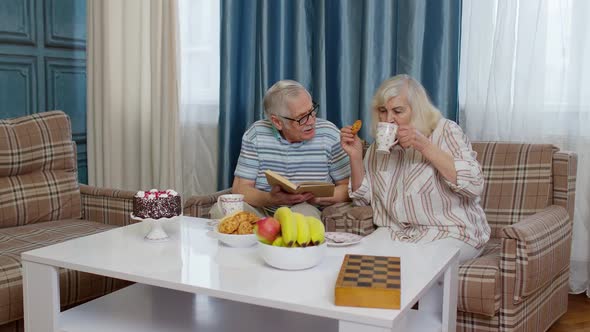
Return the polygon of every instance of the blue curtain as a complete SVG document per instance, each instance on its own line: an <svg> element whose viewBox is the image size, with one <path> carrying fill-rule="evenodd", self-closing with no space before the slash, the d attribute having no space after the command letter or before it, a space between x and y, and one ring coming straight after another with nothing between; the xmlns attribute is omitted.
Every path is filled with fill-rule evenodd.
<svg viewBox="0 0 590 332"><path fill-rule="evenodd" d="M293 79L302 83L320 105L319 116L328 119L340 127L360 118L365 122L370 120L369 107L373 93L383 80L396 74L406 73L420 80L430 94L433 102L447 118L455 120L458 108L458 76L461 6L460 0L442 1L436 0L277 0L221 0L221 69L219 139L219 171L218 183L220 189L230 187L241 144L241 136L253 122L263 117L262 99L265 91L279 79ZM363 126L362 136L367 137L367 126Z"/></svg>

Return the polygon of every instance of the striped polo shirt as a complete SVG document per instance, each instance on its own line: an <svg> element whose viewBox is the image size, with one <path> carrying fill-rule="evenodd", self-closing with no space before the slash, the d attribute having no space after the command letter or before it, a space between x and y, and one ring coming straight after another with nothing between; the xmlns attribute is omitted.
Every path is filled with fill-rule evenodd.
<svg viewBox="0 0 590 332"><path fill-rule="evenodd" d="M291 143L284 139L269 120L258 120L243 134L241 150L234 176L254 181L256 189L269 192L270 188L263 171L271 170L280 174L295 183L306 181L319 181L334 182L348 178L350 174L349 158L340 145L340 133L337 127L331 122L317 118L315 129L315 135L311 140Z"/></svg>

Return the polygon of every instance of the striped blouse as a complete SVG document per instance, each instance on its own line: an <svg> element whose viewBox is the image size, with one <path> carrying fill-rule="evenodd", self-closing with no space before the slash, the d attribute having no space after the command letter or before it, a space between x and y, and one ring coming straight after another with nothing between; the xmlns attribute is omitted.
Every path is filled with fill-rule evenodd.
<svg viewBox="0 0 590 332"><path fill-rule="evenodd" d="M483 189L483 176L470 142L459 126L450 120L441 119L429 140L443 150L450 153L454 158L457 175L457 186L448 181L415 149L404 149L396 144L390 154L376 154L375 144L370 145L364 160L366 173L361 185L354 193L349 185L349 194L357 206L370 205L373 209L373 221L375 225L389 227L394 240L413 242L427 242L449 237L463 241L479 249L489 240L490 229L480 202L480 195Z"/></svg>

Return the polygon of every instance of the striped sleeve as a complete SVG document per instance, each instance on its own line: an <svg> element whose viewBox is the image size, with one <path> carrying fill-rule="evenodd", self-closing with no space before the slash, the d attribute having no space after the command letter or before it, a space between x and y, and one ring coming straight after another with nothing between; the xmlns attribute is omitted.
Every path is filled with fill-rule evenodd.
<svg viewBox="0 0 590 332"><path fill-rule="evenodd" d="M483 176L480 165L476 159L477 154L472 148L469 140L458 124L448 120L443 129L443 137L442 150L449 152L453 156L457 177L457 183L456 185L443 178L445 182L451 189L459 194L469 197L475 197L480 196L483 190L484 182Z"/></svg>
<svg viewBox="0 0 590 332"><path fill-rule="evenodd" d="M259 169L259 161L258 154L256 146L256 138L257 136L253 127L244 134L242 138L242 142L241 149L234 175L235 176L245 179L255 181L257 177Z"/></svg>
<svg viewBox="0 0 590 332"><path fill-rule="evenodd" d="M329 168L330 177L336 182L350 177L350 164L348 155L344 151L341 146L340 141L338 141L331 147L331 160Z"/></svg>
<svg viewBox="0 0 590 332"><path fill-rule="evenodd" d="M368 161L372 154L372 151L369 149L366 154L365 158L363 162L365 171L365 175L362 181L361 185L356 191L352 192L352 181L349 181L348 189L349 197L353 200L353 204L357 206L367 206L371 204L372 191L370 177L369 172Z"/></svg>

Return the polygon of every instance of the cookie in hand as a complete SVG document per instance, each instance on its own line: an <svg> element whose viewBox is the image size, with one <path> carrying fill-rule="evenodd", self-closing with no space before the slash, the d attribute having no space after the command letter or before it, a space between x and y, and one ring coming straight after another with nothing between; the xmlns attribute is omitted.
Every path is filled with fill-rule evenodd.
<svg viewBox="0 0 590 332"><path fill-rule="evenodd" d="M353 135L356 135L361 128L362 126L362 121L360 120L356 120L352 126L351 130Z"/></svg>

